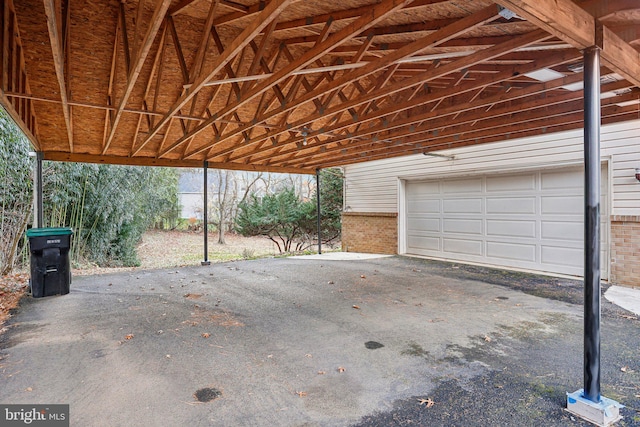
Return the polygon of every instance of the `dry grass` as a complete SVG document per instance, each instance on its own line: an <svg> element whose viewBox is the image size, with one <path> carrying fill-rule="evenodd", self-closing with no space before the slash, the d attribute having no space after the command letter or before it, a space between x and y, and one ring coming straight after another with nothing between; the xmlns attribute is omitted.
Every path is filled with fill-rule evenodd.
<svg viewBox="0 0 640 427"><path fill-rule="evenodd" d="M154 268L166 268L170 267L195 264L203 260L203 233L152 230L145 234L142 242L137 249L141 263L141 268L149 269ZM226 244L222 245L217 243L217 233L210 233L208 238L209 260L213 262L219 262L276 255L277 249L271 241L262 237L244 237L230 233L226 233Z"/></svg>
<svg viewBox="0 0 640 427"><path fill-rule="evenodd" d="M81 268L73 269L72 274L77 276L98 274L139 269L157 269L199 264L203 259L203 232L149 230L144 236L138 247L138 255L141 263L139 267L105 268L94 266L82 266ZM217 233L209 233L208 244L209 259L212 263L261 257L272 256L278 253L277 249L271 241L262 237L244 237L230 233L226 233L226 245L217 244Z"/></svg>

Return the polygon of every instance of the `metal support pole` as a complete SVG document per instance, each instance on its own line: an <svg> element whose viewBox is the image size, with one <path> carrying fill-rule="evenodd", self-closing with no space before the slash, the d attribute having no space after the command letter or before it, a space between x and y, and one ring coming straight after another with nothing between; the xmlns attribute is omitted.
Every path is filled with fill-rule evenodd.
<svg viewBox="0 0 640 427"><path fill-rule="evenodd" d="M36 222L37 228L43 228L43 186L42 181L43 169L42 165L43 159L43 152L36 152L36 193L35 208Z"/></svg>
<svg viewBox="0 0 640 427"><path fill-rule="evenodd" d="M318 246L318 254L322 254L321 231L321 207L320 184L320 169L316 169L316 184L317 214L317 224Z"/></svg>
<svg viewBox="0 0 640 427"><path fill-rule="evenodd" d="M600 72L599 47L590 47L584 51L584 151L585 173L585 195L584 212L585 216L584 269L584 397L593 402L599 403L601 399L600 391L600 322L601 318L600 297L600 190L601 172L600 149Z"/></svg>
<svg viewBox="0 0 640 427"><path fill-rule="evenodd" d="M201 263L202 266L210 265L210 261L208 259L208 161L205 160L203 167L203 183L204 187L203 192L203 205L204 203L203 212L203 216L204 242L204 259Z"/></svg>

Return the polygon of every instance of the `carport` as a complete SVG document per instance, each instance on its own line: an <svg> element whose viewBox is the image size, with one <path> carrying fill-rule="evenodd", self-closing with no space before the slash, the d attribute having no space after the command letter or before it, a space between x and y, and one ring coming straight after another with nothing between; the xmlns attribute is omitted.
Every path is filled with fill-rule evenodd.
<svg viewBox="0 0 640 427"><path fill-rule="evenodd" d="M321 168L585 127L585 400L600 403L600 273L599 260L600 124L637 118L640 57L634 46L639 37L633 19L639 8L633 1L501 1L497 2L420 0L346 1L333 5L318 1L273 0L269 2L214 0L100 1L77 4L69 1L4 1L2 9L2 103L40 153L39 159L153 166L203 167L315 174ZM600 92L614 94L601 102Z"/></svg>

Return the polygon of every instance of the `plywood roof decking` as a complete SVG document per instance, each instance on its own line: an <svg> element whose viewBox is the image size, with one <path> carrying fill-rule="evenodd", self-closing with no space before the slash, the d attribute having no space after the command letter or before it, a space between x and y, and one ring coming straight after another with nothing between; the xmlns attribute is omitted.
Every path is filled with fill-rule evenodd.
<svg viewBox="0 0 640 427"><path fill-rule="evenodd" d="M640 6L637 1L501 0L496 3L479 0L343 0L339 2L309 0L4 0L0 9L2 69L0 101L47 159L145 165L198 166L206 159L215 167L309 173L319 168L577 128L582 126L582 49L596 44L602 48L602 114L604 123L638 118L640 93ZM549 77L529 74L543 69Z"/></svg>

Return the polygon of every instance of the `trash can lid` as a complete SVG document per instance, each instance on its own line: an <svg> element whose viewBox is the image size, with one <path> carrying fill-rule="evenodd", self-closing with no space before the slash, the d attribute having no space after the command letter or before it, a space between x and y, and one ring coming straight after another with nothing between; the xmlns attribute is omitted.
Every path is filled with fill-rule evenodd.
<svg viewBox="0 0 640 427"><path fill-rule="evenodd" d="M34 228L26 230L26 235L28 238L35 237L51 236L62 235L69 235L73 234L72 228L68 227L46 227L42 228Z"/></svg>

